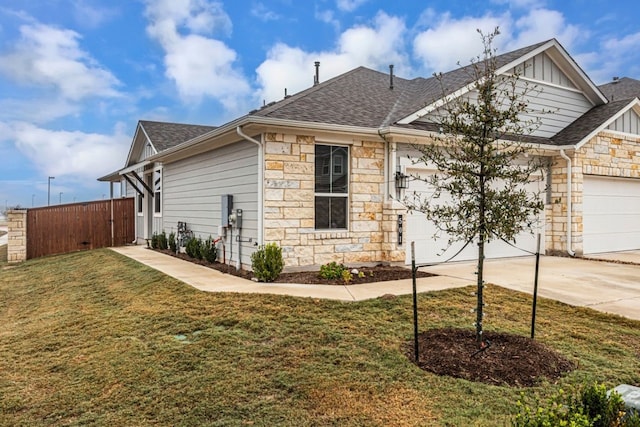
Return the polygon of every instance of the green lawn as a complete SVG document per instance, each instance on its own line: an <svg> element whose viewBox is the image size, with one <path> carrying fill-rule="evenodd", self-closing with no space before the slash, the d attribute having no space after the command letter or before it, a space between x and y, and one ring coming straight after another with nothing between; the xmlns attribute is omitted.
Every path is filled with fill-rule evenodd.
<svg viewBox="0 0 640 427"><path fill-rule="evenodd" d="M402 355L401 345L412 338L411 296L351 303L277 296L204 293L105 249L32 260L0 273L0 425L129 425L300 426L505 425L521 391L546 395L573 384L597 380L612 386L622 383L640 384L640 323L543 299L539 302L537 338L580 364L578 369L557 383L529 389L489 386L422 372ZM471 287L419 295L421 328L448 326L472 327L474 298ZM487 328L528 335L530 296L491 286L487 288L488 310Z"/></svg>

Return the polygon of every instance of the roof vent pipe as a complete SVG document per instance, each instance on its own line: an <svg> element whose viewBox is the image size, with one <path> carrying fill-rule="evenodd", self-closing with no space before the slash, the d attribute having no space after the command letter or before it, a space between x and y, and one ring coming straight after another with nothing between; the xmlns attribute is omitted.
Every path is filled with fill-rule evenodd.
<svg viewBox="0 0 640 427"><path fill-rule="evenodd" d="M314 82L314 86L318 85L319 83L319 71L320 63L319 61L315 61L315 71Z"/></svg>
<svg viewBox="0 0 640 427"><path fill-rule="evenodd" d="M394 65L392 64L389 65L390 79L390 84L389 88L392 90L394 87L394 76L393 71Z"/></svg>

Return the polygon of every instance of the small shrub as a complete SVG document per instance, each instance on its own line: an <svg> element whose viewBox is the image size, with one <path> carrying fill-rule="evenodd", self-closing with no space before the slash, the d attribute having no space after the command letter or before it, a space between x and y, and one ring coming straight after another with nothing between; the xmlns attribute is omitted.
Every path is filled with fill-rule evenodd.
<svg viewBox="0 0 640 427"><path fill-rule="evenodd" d="M158 235L157 239L157 243L158 249L163 250L167 250L168 246L167 236L164 230L163 232Z"/></svg>
<svg viewBox="0 0 640 427"><path fill-rule="evenodd" d="M640 417L630 413L625 416L624 402L619 394L615 392L607 393L606 387L596 383L575 392L568 394L561 390L546 401L541 404L536 398L532 406L525 402L524 394L517 403L518 412L513 421L512 425L518 427L572 426L579 427L633 427L640 426Z"/></svg>
<svg viewBox="0 0 640 427"><path fill-rule="evenodd" d="M192 258L198 259L202 259L202 238L191 238L187 243L185 249L188 256Z"/></svg>
<svg viewBox="0 0 640 427"><path fill-rule="evenodd" d="M153 249L157 249L158 247L158 235L157 233L153 233L151 240L151 248Z"/></svg>
<svg viewBox="0 0 640 427"><path fill-rule="evenodd" d="M343 281L345 285L349 285L353 279L353 274L347 269L346 269L342 271L342 275L341 276Z"/></svg>
<svg viewBox="0 0 640 427"><path fill-rule="evenodd" d="M276 243L268 243L270 244L260 246L251 256L252 268L254 274L258 280L266 282L272 282L279 276L284 266L284 261L282 255L282 250Z"/></svg>
<svg viewBox="0 0 640 427"><path fill-rule="evenodd" d="M320 267L320 277L327 280L333 280L343 278L343 272L347 271L345 266L343 264L339 264L335 262L331 262L326 264L325 264Z"/></svg>
<svg viewBox="0 0 640 427"><path fill-rule="evenodd" d="M582 393L581 401L586 413L593 421L593 427L602 427L617 426L622 414L624 414L625 406L623 399L618 393L612 393L607 396L607 390L604 384L596 384L587 387Z"/></svg>
<svg viewBox="0 0 640 427"><path fill-rule="evenodd" d="M201 248L202 258L208 262L211 263L215 262L217 258L217 248L214 243L211 235L203 244Z"/></svg>
<svg viewBox="0 0 640 427"><path fill-rule="evenodd" d="M172 252L177 253L177 246L176 237L175 233L171 232L169 235L168 240L168 244L169 248Z"/></svg>

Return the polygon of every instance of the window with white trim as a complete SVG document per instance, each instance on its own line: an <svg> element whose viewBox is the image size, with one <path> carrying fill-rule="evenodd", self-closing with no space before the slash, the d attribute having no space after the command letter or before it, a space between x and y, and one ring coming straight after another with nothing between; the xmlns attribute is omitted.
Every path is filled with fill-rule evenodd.
<svg viewBox="0 0 640 427"><path fill-rule="evenodd" d="M346 229L348 214L348 186L349 182L348 159L348 147L323 145L315 145L315 229L319 230L330 229Z"/></svg>
<svg viewBox="0 0 640 427"><path fill-rule="evenodd" d="M162 211L162 169L156 169L153 174L154 203L154 215L161 215Z"/></svg>

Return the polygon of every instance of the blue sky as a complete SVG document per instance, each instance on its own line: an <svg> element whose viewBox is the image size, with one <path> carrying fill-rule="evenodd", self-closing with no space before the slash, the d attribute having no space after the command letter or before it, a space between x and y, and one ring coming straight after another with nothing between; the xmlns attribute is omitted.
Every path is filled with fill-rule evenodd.
<svg viewBox="0 0 640 427"><path fill-rule="evenodd" d="M47 205L47 176L55 176L51 183L51 204L98 199L109 194L108 184L96 182L96 178L123 167L138 119L220 125L264 103L283 98L285 87L290 95L313 85L314 61L321 61L321 81L361 65L384 71L392 62L399 77L413 78L456 68L481 52L477 28L488 32L498 25L502 33L495 42L500 53L556 37L597 85L610 81L613 76L640 78L640 25L632 0L489 0L480 2L468 0L429 1L325 0L216 1L208 0L0 0L0 203L27 207Z"/></svg>

